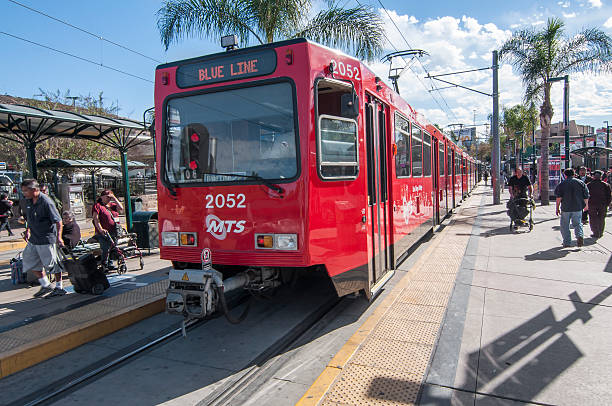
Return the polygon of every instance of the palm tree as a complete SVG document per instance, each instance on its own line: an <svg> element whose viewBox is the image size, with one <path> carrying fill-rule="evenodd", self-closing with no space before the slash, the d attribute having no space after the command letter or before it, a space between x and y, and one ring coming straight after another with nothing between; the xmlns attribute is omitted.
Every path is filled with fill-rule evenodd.
<svg viewBox="0 0 612 406"><path fill-rule="evenodd" d="M541 103L539 116L541 129L541 199L542 205L548 205L549 201L548 158L550 128L553 112L550 96L551 84L549 79L577 72L606 72L612 69L612 39L601 30L594 28L585 29L573 37L568 38L564 36L564 22L557 18L551 18L540 32L530 29L515 32L511 38L505 42L500 50L500 58L511 63L515 69L519 71L526 89L525 94L525 101Z"/></svg>
<svg viewBox="0 0 612 406"><path fill-rule="evenodd" d="M506 144L509 148L510 142L513 142L515 149L514 156L518 157L520 152L525 146L529 144L530 134L534 131L537 124L537 118L538 114L535 105L531 104L529 107L525 105L519 104L512 107L503 109L502 119L500 124L506 136ZM515 164L517 166L519 162L517 157Z"/></svg>
<svg viewBox="0 0 612 406"><path fill-rule="evenodd" d="M347 9L338 6L335 0L328 1L329 8L321 11L309 18L313 0L167 0L157 13L159 30L163 44L167 50L171 43L177 42L185 37L197 37L218 38L222 35L236 34L240 37L242 46L254 40L262 44L281 39L304 37L332 47L342 48L360 58L371 60L381 52L384 39L384 32L381 18L372 7L363 6Z"/></svg>

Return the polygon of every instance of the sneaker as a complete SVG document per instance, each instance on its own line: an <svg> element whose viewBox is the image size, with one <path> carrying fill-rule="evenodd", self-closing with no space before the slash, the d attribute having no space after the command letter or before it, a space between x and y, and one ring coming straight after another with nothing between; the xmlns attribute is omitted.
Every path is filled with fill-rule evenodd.
<svg viewBox="0 0 612 406"><path fill-rule="evenodd" d="M62 296L66 294L67 293L64 289L56 287L51 293L44 297L47 298L59 296Z"/></svg>
<svg viewBox="0 0 612 406"><path fill-rule="evenodd" d="M583 237L577 237L577 245L578 247L582 247L584 244L584 242Z"/></svg>
<svg viewBox="0 0 612 406"><path fill-rule="evenodd" d="M563 243L562 246L563 248L567 248L571 247L571 244L569 243Z"/></svg>
<svg viewBox="0 0 612 406"><path fill-rule="evenodd" d="M35 293L34 293L33 297L38 298L50 293L54 290L51 286L46 286L48 287L41 287L39 291Z"/></svg>

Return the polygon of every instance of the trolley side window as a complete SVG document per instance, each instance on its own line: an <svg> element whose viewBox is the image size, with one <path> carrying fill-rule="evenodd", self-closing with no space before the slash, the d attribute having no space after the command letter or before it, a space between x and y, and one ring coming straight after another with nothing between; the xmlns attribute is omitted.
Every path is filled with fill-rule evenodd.
<svg viewBox="0 0 612 406"><path fill-rule="evenodd" d="M440 176L444 176L445 174L445 162L444 151L444 147L442 143L440 143L439 152L439 174Z"/></svg>
<svg viewBox="0 0 612 406"><path fill-rule="evenodd" d="M357 125L356 118L358 114L358 105L354 91L351 84L336 80L323 79L316 82L316 87L318 138L317 137L318 168L321 178L330 180L353 179L357 177L359 167Z"/></svg>
<svg viewBox="0 0 612 406"><path fill-rule="evenodd" d="M423 176L431 176L432 169L431 164L431 135L425 132L423 134Z"/></svg>
<svg viewBox="0 0 612 406"><path fill-rule="evenodd" d="M412 172L413 176L423 176L423 161L422 138L422 131L416 125L412 124L412 139L411 143L412 159Z"/></svg>
<svg viewBox="0 0 612 406"><path fill-rule="evenodd" d="M396 177L400 178L409 177L411 173L410 152L410 143L411 135L409 121L398 114L395 115L395 142L397 150L395 161Z"/></svg>

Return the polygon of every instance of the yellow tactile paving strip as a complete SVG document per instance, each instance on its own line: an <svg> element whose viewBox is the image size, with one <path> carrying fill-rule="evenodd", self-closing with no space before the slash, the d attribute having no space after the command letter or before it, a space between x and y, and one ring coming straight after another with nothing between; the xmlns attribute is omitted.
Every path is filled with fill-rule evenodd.
<svg viewBox="0 0 612 406"><path fill-rule="evenodd" d="M106 299L35 322L0 334L0 379L67 351L121 329L134 323L161 312L165 310L165 294L168 284L167 279Z"/></svg>
<svg viewBox="0 0 612 406"><path fill-rule="evenodd" d="M302 406L311 405L357 406L368 405L410 405L415 403L428 366L460 265L469 240L474 219L470 206L470 201L466 201L447 227L441 232L433 243L381 303L372 314L340 350L296 405Z"/></svg>

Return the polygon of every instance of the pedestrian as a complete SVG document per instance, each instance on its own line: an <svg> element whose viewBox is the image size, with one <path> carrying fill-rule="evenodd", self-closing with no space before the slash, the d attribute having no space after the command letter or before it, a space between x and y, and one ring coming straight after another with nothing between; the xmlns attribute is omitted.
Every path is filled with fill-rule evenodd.
<svg viewBox="0 0 612 406"><path fill-rule="evenodd" d="M508 184L509 193L511 198L520 197L527 197L527 191L529 196L531 196L533 191L532 185L528 177L523 175L523 171L519 166L515 170L515 174L509 179Z"/></svg>
<svg viewBox="0 0 612 406"><path fill-rule="evenodd" d="M578 179L579 179L586 184L588 184L592 179L587 173L587 168L583 166L579 166L581 167L578 167ZM585 209L582 214L581 220L583 225L585 225L589 223L588 213L587 209Z"/></svg>
<svg viewBox="0 0 612 406"><path fill-rule="evenodd" d="M75 220L75 217L72 211L64 211L62 214L62 224L63 222L62 238L64 245L72 249L80 242L81 237L81 233L80 228L78 224Z"/></svg>
<svg viewBox="0 0 612 406"><path fill-rule="evenodd" d="M94 238L99 242L102 253L102 266L109 270L117 269L111 262L109 254L113 241L117 242L119 225L118 212L123 210L123 207L111 190L107 189L102 191L96 203L92 209L92 214L95 231Z"/></svg>
<svg viewBox="0 0 612 406"><path fill-rule="evenodd" d="M589 190L584 182L574 177L575 173L573 169L569 168L564 171L565 179L555 188L556 204L556 215L560 217L560 229L563 241L563 247L569 247L571 243L571 236L569 228L571 222L577 242L577 247L582 247L584 242L583 229L581 218L583 210L588 207Z"/></svg>
<svg viewBox="0 0 612 406"><path fill-rule="evenodd" d="M62 227L61 218L52 200L40 191L39 183L33 179L26 179L21 184L21 190L26 200L25 208L26 228L24 235L27 244L22 254L23 262L23 272L32 271L37 278L41 286L40 290L34 294L34 297L50 296L60 296L67 293L62 287L61 270L57 254L57 245L64 246L61 239ZM60 277L53 288L46 274L59 272Z"/></svg>
<svg viewBox="0 0 612 406"><path fill-rule="evenodd" d="M51 198L51 199L55 205L58 212L58 213L62 213L63 205L63 204L59 198L53 193L49 191L49 189L47 185L43 184L40 188L40 191Z"/></svg>
<svg viewBox="0 0 612 406"><path fill-rule="evenodd" d="M8 236L12 236L14 235L10 227L10 219L12 216L12 205L13 205L12 201L8 200L8 196L3 193L0 196L0 232L5 228L8 232Z"/></svg>
<svg viewBox="0 0 612 406"><path fill-rule="evenodd" d="M594 178L587 186L589 191L588 210L590 221L590 226L592 233L592 237L597 238L602 238L605 225L605 219L608 206L612 200L612 192L610 186L601 180L602 175L602 171L596 170L594 173Z"/></svg>
<svg viewBox="0 0 612 406"><path fill-rule="evenodd" d="M487 184L488 178L488 174L487 170L485 170L483 175L485 183L485 187Z"/></svg>

